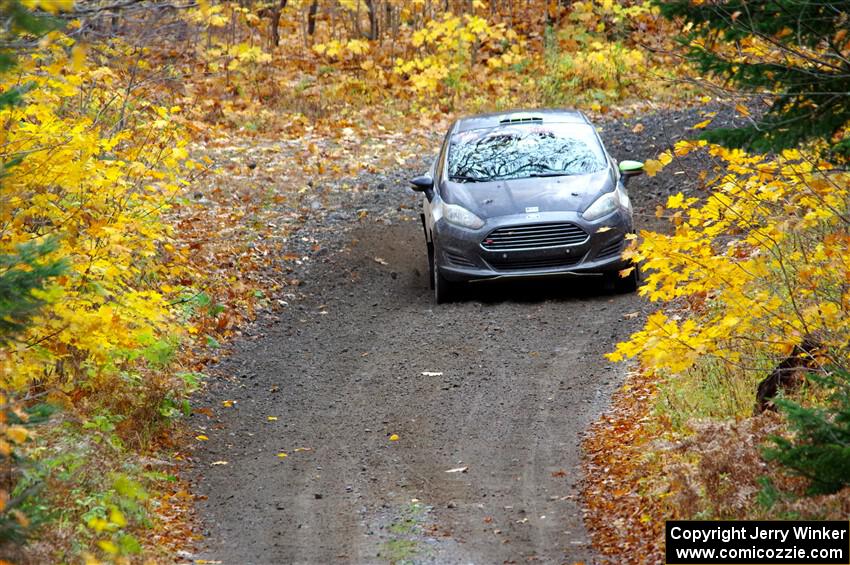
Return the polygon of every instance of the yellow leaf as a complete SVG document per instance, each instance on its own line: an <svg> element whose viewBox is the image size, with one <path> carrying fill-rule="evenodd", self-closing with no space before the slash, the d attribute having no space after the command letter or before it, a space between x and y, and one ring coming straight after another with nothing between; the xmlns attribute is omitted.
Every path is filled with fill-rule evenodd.
<svg viewBox="0 0 850 565"><path fill-rule="evenodd" d="M71 55L71 65L72 69L76 72L80 72L85 67L86 57L86 50L81 44L77 44L72 48Z"/></svg>
<svg viewBox="0 0 850 565"><path fill-rule="evenodd" d="M389 436L389 440L392 441L397 441L399 440L399 436L397 434L393 434Z"/></svg>
<svg viewBox="0 0 850 565"><path fill-rule="evenodd" d="M119 550L117 546L112 541L108 540L98 540L98 545L103 551L112 555L117 555Z"/></svg>
<svg viewBox="0 0 850 565"><path fill-rule="evenodd" d="M285 458L288 457L288 454L284 452L281 452L277 454L277 457L281 458Z"/></svg>
<svg viewBox="0 0 850 565"><path fill-rule="evenodd" d="M205 435L199 435L194 438L200 441L208 441L209 438Z"/></svg>
<svg viewBox="0 0 850 565"><path fill-rule="evenodd" d="M675 195L671 195L668 199L666 206L669 209L674 209L683 207L684 195L680 192Z"/></svg>
<svg viewBox="0 0 850 565"><path fill-rule="evenodd" d="M125 527L127 524L127 522L122 512L121 512L116 508L112 508L110 512L110 516L109 518L110 522L120 527Z"/></svg>
<svg viewBox="0 0 850 565"><path fill-rule="evenodd" d="M649 159L644 164L644 170L648 176L653 177L661 170L663 169L663 165L658 161L653 159Z"/></svg>
<svg viewBox="0 0 850 565"><path fill-rule="evenodd" d="M268 416L267 419L269 421L277 421L278 419L278 417L274 416Z"/></svg>
<svg viewBox="0 0 850 565"><path fill-rule="evenodd" d="M712 121L710 118L692 126L692 129L703 129L708 126L711 122Z"/></svg>
<svg viewBox="0 0 850 565"><path fill-rule="evenodd" d="M6 431L7 436L12 442L17 444L21 444L25 442L29 435L28 431L21 426L10 426Z"/></svg>

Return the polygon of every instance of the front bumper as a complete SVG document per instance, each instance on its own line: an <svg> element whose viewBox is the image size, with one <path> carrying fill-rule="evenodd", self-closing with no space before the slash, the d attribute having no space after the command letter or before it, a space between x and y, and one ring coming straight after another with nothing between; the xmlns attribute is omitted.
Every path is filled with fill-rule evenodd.
<svg viewBox="0 0 850 565"><path fill-rule="evenodd" d="M617 271L629 265L621 259L626 234L633 232L633 222L630 214L625 210L618 210L594 222L587 222L576 212L552 212L536 214L533 219L524 214L489 219L480 230L472 230L458 227L441 218L434 226L434 236L437 242L435 260L441 274L451 281L470 281L509 278L522 278L565 275L588 275ZM499 228L533 224L566 223L577 225L589 235L582 243L541 248L501 250L488 250L481 244L489 234Z"/></svg>

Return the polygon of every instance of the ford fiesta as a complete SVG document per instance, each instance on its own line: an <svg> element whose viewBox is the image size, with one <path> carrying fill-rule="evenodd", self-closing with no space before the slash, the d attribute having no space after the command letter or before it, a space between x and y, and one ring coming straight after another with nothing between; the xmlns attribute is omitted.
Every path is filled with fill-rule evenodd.
<svg viewBox="0 0 850 565"><path fill-rule="evenodd" d="M581 112L566 110L544 110L477 115L453 123L429 172L412 180L413 189L424 194L422 219L425 232L432 286L438 304L451 300L460 283L502 278L592 274L606 277L619 291L632 291L637 287L639 274L635 267L625 279L617 274L629 265L621 257L626 236L633 232L632 208L625 186L627 179L643 171L643 164L634 160L618 163L607 153L595 129Z"/></svg>

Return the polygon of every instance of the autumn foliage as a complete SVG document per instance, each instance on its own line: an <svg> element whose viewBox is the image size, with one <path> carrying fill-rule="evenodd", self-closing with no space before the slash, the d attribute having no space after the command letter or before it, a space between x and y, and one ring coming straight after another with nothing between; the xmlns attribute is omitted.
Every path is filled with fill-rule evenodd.
<svg viewBox="0 0 850 565"><path fill-rule="evenodd" d="M81 48L70 49L70 43L57 36L51 47L28 58L2 88L24 83L30 88L23 103L2 109L0 119L11 126L3 130L2 161L7 162L24 155L8 172L2 183L2 252L10 253L23 243L51 239L59 243L51 256L63 258L68 264L66 272L36 296L52 305L32 320L28 330L1 354L3 387L17 389L36 384L52 391L79 394L82 382L97 389L117 377L144 378L137 373L158 345L178 337L181 331L160 286L176 275L170 229L161 218L181 186L179 174L190 174L193 166L187 161L186 141L171 118L179 110L121 100L114 97L118 79L109 68L87 66Z"/></svg>
<svg viewBox="0 0 850 565"><path fill-rule="evenodd" d="M846 286L850 277L848 248L848 176L834 170L833 166L799 150L786 150L776 157L749 154L712 145L706 149L723 171L709 185L713 191L704 202L678 194L669 198L666 208L675 226L672 235L644 232L641 244L627 254L640 261L648 272L641 294L652 300L679 303L688 316L673 316L661 310L650 316L646 328L618 347L613 360L636 355L647 366L670 373L679 373L708 358L717 359L742 371L759 370L758 356L785 356L806 337L814 335L823 346L824 363L845 366L850 338L847 311L850 301ZM677 142L672 154L683 155L706 142L697 143ZM660 157L670 163L674 157L667 153Z"/></svg>
<svg viewBox="0 0 850 565"><path fill-rule="evenodd" d="M651 563L663 560L663 519L773 519L783 517L844 519L848 503L845 429L850 335L850 240L848 176L842 150L847 118L836 99L829 98L823 85L842 80L830 62L846 49L844 20L830 3L796 3L792 14L784 2L714 4L695 1L664 3L661 10L682 25L680 38L684 56L705 74L692 80L715 92L724 92L742 120L740 126L713 128L710 119L694 125L694 140L678 140L645 165L651 177L672 168L699 178L701 191L673 194L656 214L671 221L668 232L645 232L624 254L640 264L646 280L639 293L659 305L639 331L609 354L610 360L638 359L638 371L626 386L642 391L640 404L621 392L614 405L629 417L613 414L600 420L586 445L592 477L586 488L592 524L604 552L634 563ZM798 368L769 404L756 402L757 385L785 363ZM610 492L629 492L634 512L619 508ZM687 155L701 154L705 169L688 171ZM802 13L820 23L796 29ZM775 403L779 412L759 412Z"/></svg>

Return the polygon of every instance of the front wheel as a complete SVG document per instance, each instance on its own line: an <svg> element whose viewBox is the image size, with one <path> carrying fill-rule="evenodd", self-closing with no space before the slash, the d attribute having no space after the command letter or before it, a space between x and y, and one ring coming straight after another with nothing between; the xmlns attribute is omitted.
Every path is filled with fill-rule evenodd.
<svg viewBox="0 0 850 565"><path fill-rule="evenodd" d="M633 264L631 272L625 277L621 277L618 271L606 274L610 285L613 288L614 292L624 294L636 292L640 282L640 271L637 264Z"/></svg>
<svg viewBox="0 0 850 565"><path fill-rule="evenodd" d="M457 289L457 283L447 280L439 271L439 266L435 264L433 268L433 286L436 304L443 304L453 301L456 295Z"/></svg>

